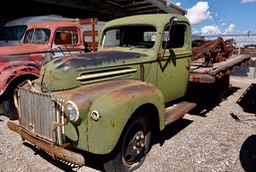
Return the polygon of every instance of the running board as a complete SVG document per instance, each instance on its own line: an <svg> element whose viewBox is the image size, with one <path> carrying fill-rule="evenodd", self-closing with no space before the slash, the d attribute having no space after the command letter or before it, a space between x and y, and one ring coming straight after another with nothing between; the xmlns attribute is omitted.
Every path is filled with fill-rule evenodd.
<svg viewBox="0 0 256 172"><path fill-rule="evenodd" d="M168 125L174 122L182 117L188 112L194 108L196 107L196 103L189 102L185 101L183 101L179 103L166 108L165 111L165 125Z"/></svg>

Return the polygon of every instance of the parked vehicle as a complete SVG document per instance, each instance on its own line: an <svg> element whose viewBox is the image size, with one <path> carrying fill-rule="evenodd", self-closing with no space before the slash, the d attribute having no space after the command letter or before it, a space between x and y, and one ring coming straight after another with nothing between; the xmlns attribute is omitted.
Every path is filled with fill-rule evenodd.
<svg viewBox="0 0 256 172"><path fill-rule="evenodd" d="M25 32L28 27L34 24L49 21L71 21L76 19L69 18L65 18L61 16L57 15L46 15L44 16L34 16L24 17L12 20L6 23L0 30L0 46L9 46L21 44L23 43Z"/></svg>
<svg viewBox="0 0 256 172"><path fill-rule="evenodd" d="M27 79L33 79L38 78L41 65L48 60L55 57L69 56L72 54L96 51L99 30L95 29L102 29L103 23L99 26L97 19L83 19L85 20L73 21L57 21L43 22L32 25L28 27L25 33L24 40L22 44L11 46L4 46L0 47L0 76L1 80L0 85L0 112L7 115L13 119L17 119L17 112L13 100L13 92L17 85ZM84 40L89 40L94 42L88 42L85 44Z"/></svg>
<svg viewBox="0 0 256 172"><path fill-rule="evenodd" d="M104 167L106 171L132 171L140 167L150 150L151 138L161 131L168 125L183 117L188 112L196 107L196 103L183 100L186 94L192 68L191 64L192 50L191 27L188 19L182 15L170 14L156 14L152 15L138 15L112 20L105 24L102 30L97 53L78 54L70 57L56 58L42 66L40 76L37 80L26 82L19 87L15 96L19 113L19 124L9 121L7 126L12 130L20 134L23 139L28 141L43 150L51 154L53 158L58 158L74 164L82 165L86 162L83 155L74 151L76 149L92 153L104 157ZM227 70L232 70L234 66L251 59L247 56L239 56L239 62L234 63L225 61L219 70L211 67L208 71L214 70L216 73L202 73L202 79L206 76L218 80L224 76L228 76ZM196 80L201 73L197 73L190 81L201 82L206 80ZM228 59L232 61L232 56Z"/></svg>

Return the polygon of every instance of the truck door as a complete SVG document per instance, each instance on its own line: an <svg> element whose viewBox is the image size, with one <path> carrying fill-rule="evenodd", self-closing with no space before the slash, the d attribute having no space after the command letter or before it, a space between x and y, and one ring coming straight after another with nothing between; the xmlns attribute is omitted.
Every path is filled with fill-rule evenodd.
<svg viewBox="0 0 256 172"><path fill-rule="evenodd" d="M54 35L53 40L52 49L54 53L54 56L62 56L69 55L75 53L80 53L84 48L83 44L80 38L81 38L80 33L77 28L60 28L58 29L57 29Z"/></svg>
<svg viewBox="0 0 256 172"><path fill-rule="evenodd" d="M173 25L171 29L170 34L168 34L170 25L165 26L163 37L162 35L162 45L160 48L160 54L163 55L162 59L158 61L157 80L157 86L162 92L164 96L166 102L168 102L185 95L189 76L191 51L191 39L189 25L185 24L177 24ZM166 50L164 50L166 46Z"/></svg>

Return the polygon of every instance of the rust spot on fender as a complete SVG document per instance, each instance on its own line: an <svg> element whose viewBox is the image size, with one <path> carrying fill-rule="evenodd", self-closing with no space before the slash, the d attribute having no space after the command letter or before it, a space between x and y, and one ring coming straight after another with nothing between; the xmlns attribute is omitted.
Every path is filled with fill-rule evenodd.
<svg viewBox="0 0 256 172"><path fill-rule="evenodd" d="M110 124L112 128L115 128L115 125L113 121L110 121Z"/></svg>
<svg viewBox="0 0 256 172"><path fill-rule="evenodd" d="M113 100L120 101L118 100L124 99L122 98L129 96L127 95L133 96L138 94L139 95L145 95L145 96L149 93L147 92L152 92L156 91L156 88L148 85L140 84L137 83L136 85L132 85L128 86L123 89L118 90L116 91L112 94L111 95Z"/></svg>

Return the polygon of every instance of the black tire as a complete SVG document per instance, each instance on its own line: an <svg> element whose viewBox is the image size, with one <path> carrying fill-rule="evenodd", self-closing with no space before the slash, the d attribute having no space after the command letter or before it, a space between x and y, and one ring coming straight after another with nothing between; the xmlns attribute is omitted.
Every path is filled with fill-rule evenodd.
<svg viewBox="0 0 256 172"><path fill-rule="evenodd" d="M18 85L22 84L26 80L33 80L37 78L38 77L34 76L30 75L32 76L21 76L12 81L7 88L3 94L0 98L0 113L5 115L9 117L11 120L15 120L19 118L17 109L15 105L14 98L14 92Z"/></svg>
<svg viewBox="0 0 256 172"><path fill-rule="evenodd" d="M5 115L9 117L11 120L15 120L19 118L18 111L15 105L14 98L14 92L18 85L20 85L25 82L23 81L29 80L33 80L39 77L32 75L23 75L25 76L20 76L11 82L3 94L3 95L0 96L0 113Z"/></svg>
<svg viewBox="0 0 256 172"><path fill-rule="evenodd" d="M9 117L11 120L15 120L18 119L18 114L17 109L14 103L14 89L11 89L7 91L0 97L0 112L5 115Z"/></svg>
<svg viewBox="0 0 256 172"><path fill-rule="evenodd" d="M151 126L150 122L148 118L141 114L140 114L131 118L125 128L121 137L121 139L117 148L113 151L112 155L109 160L105 163L104 162L104 167L106 171L112 171L121 172L132 171L140 167L144 161L146 157L146 156L150 149L151 133Z"/></svg>

